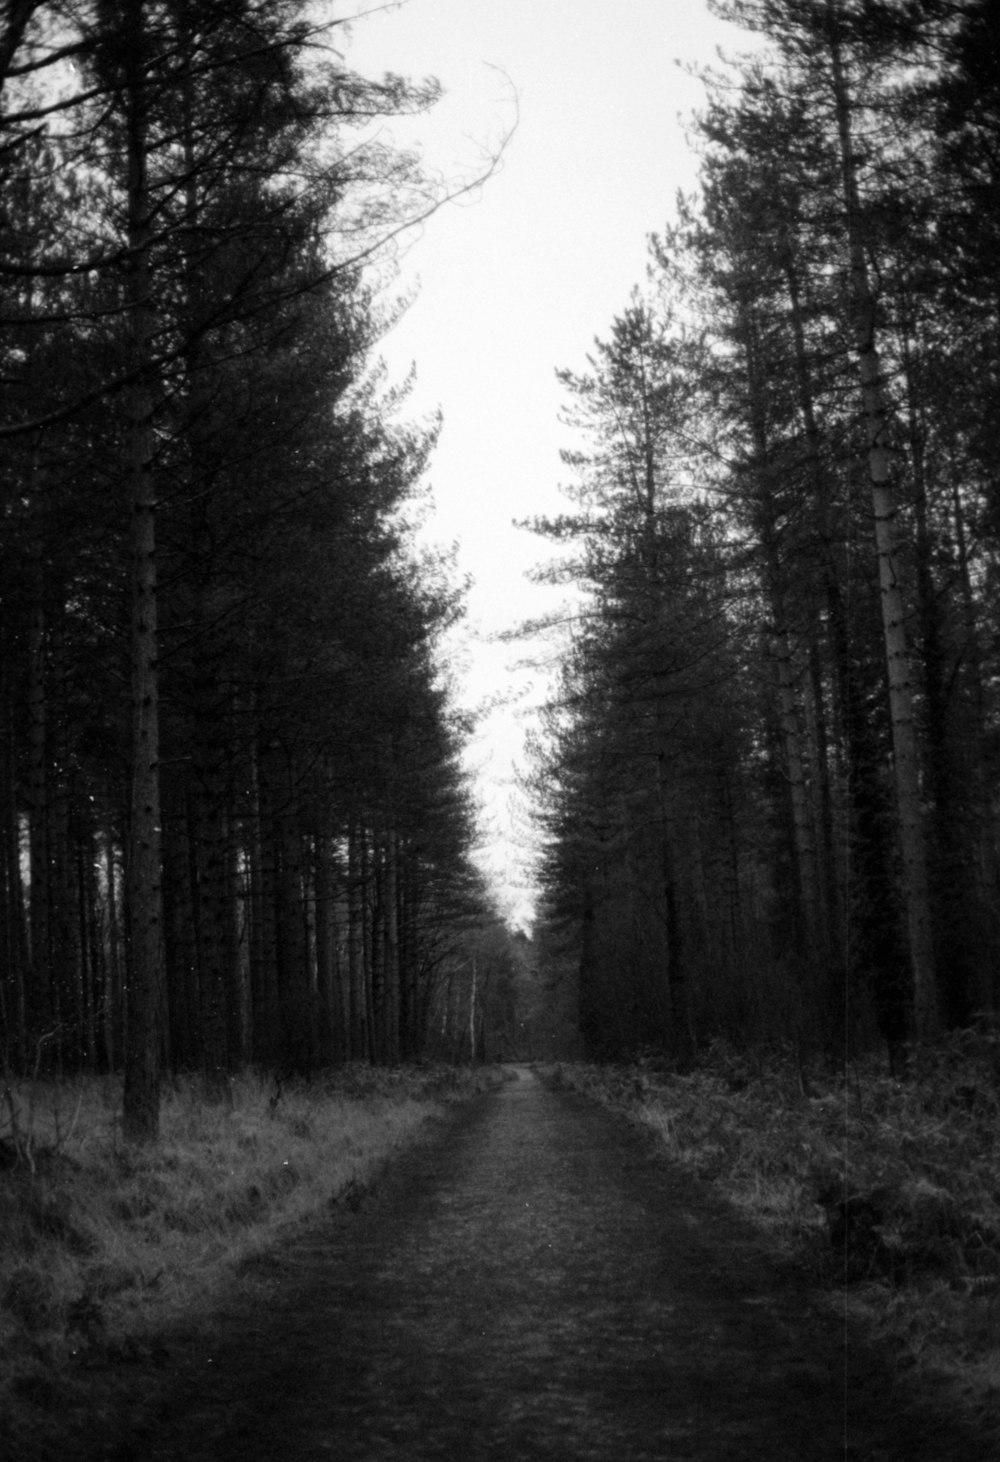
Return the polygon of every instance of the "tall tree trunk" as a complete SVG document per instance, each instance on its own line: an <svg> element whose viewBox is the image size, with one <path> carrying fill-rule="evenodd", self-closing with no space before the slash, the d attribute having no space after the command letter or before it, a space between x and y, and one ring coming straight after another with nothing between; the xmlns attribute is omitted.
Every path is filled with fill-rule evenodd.
<svg viewBox="0 0 1000 1462"><path fill-rule="evenodd" d="M398 840L394 832L388 831L384 841L384 864L382 874L383 887L384 963L383 1059L387 1064L397 1064L400 1058L400 977L398 911Z"/></svg>
<svg viewBox="0 0 1000 1462"><path fill-rule="evenodd" d="M199 1001L198 1041L199 1057L205 1095L211 1101L225 1100L230 1096L228 1038L228 995L232 982L228 965L232 942L227 937L227 918L230 912L226 839L219 787L219 760L212 745L209 728L203 725L194 750L189 822L192 853L190 861Z"/></svg>
<svg viewBox="0 0 1000 1462"><path fill-rule="evenodd" d="M281 1014L277 983L278 952L275 841L272 835L274 794L269 771L269 753L261 743L266 740L266 731L261 728L258 711L258 733L252 749L251 778L252 811L249 820L249 863L248 890L249 912L249 954L252 1021L252 1051L255 1062L272 1067L282 1061Z"/></svg>
<svg viewBox="0 0 1000 1462"><path fill-rule="evenodd" d="M374 837L362 822L359 826L359 874L360 946L366 1058L373 1063L379 1062L378 1029L376 1014L377 951L373 935L377 892L374 864Z"/></svg>
<svg viewBox="0 0 1000 1462"><path fill-rule="evenodd" d="M659 829L660 878L664 905L664 924L667 948L667 976L669 984L671 1041L677 1060L682 1067L688 1065L694 1051L694 1036L690 1005L687 953L683 920L678 893L670 792L667 776L667 755L664 745L666 733L658 716L658 737L660 742L656 755L656 783Z"/></svg>
<svg viewBox="0 0 1000 1462"><path fill-rule="evenodd" d="M771 604L773 620L769 643L770 655L774 666L786 785L792 826L801 945L808 972L826 962L821 935L820 887L812 812L806 779L806 765L792 648L789 639L781 590L772 589Z"/></svg>
<svg viewBox="0 0 1000 1462"><path fill-rule="evenodd" d="M80 995L80 952L77 938L78 926L74 916L74 886L70 808L69 759L65 743L65 714L54 720L50 745L50 755L53 773L50 789L50 878L51 964L53 1011L57 1035L54 1052L59 1076L64 1075L66 1057L75 1065L79 1059L82 1030ZM51 651L52 704L60 709L68 705L63 611L60 605L52 616Z"/></svg>
<svg viewBox="0 0 1000 1462"><path fill-rule="evenodd" d="M401 1055L403 1060L416 1060L422 1054L426 1033L427 990L422 1000L418 987L419 955L417 930L419 883L415 856L411 847L404 843L401 849L401 864L398 888L398 911L397 922L399 943Z"/></svg>
<svg viewBox="0 0 1000 1462"><path fill-rule="evenodd" d="M3 1035L0 1047L0 1063L7 1063L19 1072L25 1070L27 1046L27 1010L28 942L21 865L15 768L13 709L9 702L4 662L0 659L0 818L0 898L3 902L0 951L3 967L0 977L0 1016L3 1022Z"/></svg>
<svg viewBox="0 0 1000 1462"><path fill-rule="evenodd" d="M367 989L364 930L365 926L365 895L362 844L366 833L358 820L352 820L348 830L348 928L347 932L349 1000L349 1053L352 1060L370 1059Z"/></svg>
<svg viewBox="0 0 1000 1462"><path fill-rule="evenodd" d="M974 879L980 906L986 908L996 903L995 894L1000 885L1000 860L994 819L991 812L990 738L979 619L973 587L967 529L957 470L952 462L951 510L961 590L962 622L964 634L963 661L968 690L972 728L970 751L971 767L966 795L971 804L983 811L974 851ZM986 990L986 999L994 1010L1000 1002L1000 966L994 961L994 968Z"/></svg>
<svg viewBox="0 0 1000 1462"><path fill-rule="evenodd" d="M98 855L104 887L103 922L105 980L102 995L103 1035L106 1066L109 1071L117 1070L122 1028L123 987L122 972L122 933L119 906L119 865L114 836L109 826L105 825L98 834Z"/></svg>
<svg viewBox="0 0 1000 1462"><path fill-rule="evenodd" d="M838 730L843 779L848 802L847 836L839 847L835 841L829 758L824 737L816 742L826 869L824 886L830 949L827 1016L832 1047L852 1040L852 1025L858 1014L855 984L863 976L866 994L873 1001L880 1029L894 1061L906 1035L909 1002L900 972L901 954L896 914L895 855L880 777L877 741L852 656L851 631L848 614L850 565L839 565L834 547L839 535L831 515L832 486L820 452L821 436L806 345L803 301L792 249L786 237L782 253L794 342L799 409L805 437L812 505L818 527L822 604L826 619L833 721ZM819 723L823 705L817 604L813 610L812 697ZM850 518L851 502L844 508Z"/></svg>
<svg viewBox="0 0 1000 1462"><path fill-rule="evenodd" d="M819 618L814 604L811 617L808 652L808 674L803 704L807 730L806 745L811 759L810 784L813 825L819 830L816 845L817 876L821 891L819 902L822 945L826 955L826 973L842 968L843 954L841 946L840 895L831 766L830 735L824 690L825 680L821 651Z"/></svg>
<svg viewBox="0 0 1000 1462"><path fill-rule="evenodd" d="M186 55L181 92L187 230L184 241L186 417L185 426L189 496L186 530L187 572L193 582L190 635L192 646L189 695L192 776L188 796L188 818L193 855L191 860L200 1000L200 1063L206 1096L213 1101L230 1099L228 1035L236 981L231 961L234 888L230 885L226 811L232 731L225 670L225 644L216 625L224 618L216 578L219 572L211 512L214 477L211 456L211 423L206 379L210 363L203 336L206 311L199 222L202 216L194 128L194 85L190 54Z"/></svg>
<svg viewBox="0 0 1000 1462"><path fill-rule="evenodd" d="M335 886L332 840L324 831L317 831L313 838L312 874L314 918L316 980L319 1021L319 1061L325 1066L342 1054L343 1025L336 955Z"/></svg>
<svg viewBox="0 0 1000 1462"><path fill-rule="evenodd" d="M312 987L307 935L307 914L304 893L303 860L303 839L299 824L299 811L293 754L287 749L281 759L280 805L276 830L279 864L279 968L282 1009L285 1017L286 1048L291 1065L299 1072L314 1068L317 1039L316 1010Z"/></svg>
<svg viewBox="0 0 1000 1462"><path fill-rule="evenodd" d="M795 359L795 375L799 412L805 437L809 486L818 532L822 580L820 591L825 605L835 662L830 680L833 722L845 730L852 725L849 705L852 695L848 658L849 635L842 590L833 545L830 484L823 467L812 376L806 342L805 313L793 248L786 235L782 240L782 266L788 294ZM825 718L818 621L820 617L819 602L814 601L811 614L810 663L811 710L816 729L811 741L815 762L815 784L819 815L816 824L823 831L817 854L817 874L822 892L820 906L828 975L832 986L843 975L844 945L838 884L838 850L835 844L831 771ZM843 739L849 760L854 758L856 748L849 734Z"/></svg>
<svg viewBox="0 0 1000 1462"><path fill-rule="evenodd" d="M909 941L915 1034L924 1042L939 1032L940 1019L932 936L925 838L921 812L919 752L913 702L913 681L906 629L900 558L896 537L897 506L894 489L882 368L877 343L876 304L870 281L852 128L851 104L841 50L837 0L825 0L848 237L851 317L867 435L868 465L876 539L893 742L896 801Z"/></svg>
<svg viewBox="0 0 1000 1462"><path fill-rule="evenodd" d="M469 1059L470 1063L474 1063L476 1059L476 1033L477 1009L477 961L474 953L470 961L470 978L468 1012L468 1025Z"/></svg>
<svg viewBox="0 0 1000 1462"><path fill-rule="evenodd" d="M128 332L134 378L129 401L131 516L131 689L133 744L128 869L128 903L130 938L130 969L122 1131L127 1140L147 1144L159 1135L161 1005L165 966L162 906L157 588L152 371L151 230L148 163L145 13L138 0L123 7L122 24L128 61L125 95L128 159L127 192L129 260L127 274Z"/></svg>
<svg viewBox="0 0 1000 1462"><path fill-rule="evenodd" d="M97 934L97 895L96 862L97 845L95 831L88 823L86 829L81 828L76 840L75 855L75 881L78 927L79 959L79 1000L84 1062L92 1072L97 1069L99 1048L97 1022L100 989L103 984L100 943Z"/></svg>
<svg viewBox="0 0 1000 1462"><path fill-rule="evenodd" d="M773 666L791 828L795 879L794 910L800 986L805 1008L815 1003L805 985L826 962L825 942L821 934L824 924L815 835L806 779L806 764L787 607L787 574L780 544L767 407L767 381L762 369L757 320L745 301L740 302L740 332L744 349L750 420L755 459L753 493L757 531L763 551L765 588L771 620L768 647Z"/></svg>
<svg viewBox="0 0 1000 1462"><path fill-rule="evenodd" d="M30 892L30 924L31 976L28 1004L29 1033L36 1039L53 1021L51 885L51 797L48 723L49 713L46 616L43 583L39 578L31 612L28 641L28 687L27 696L29 764L28 771L29 823L28 873Z"/></svg>
<svg viewBox="0 0 1000 1462"><path fill-rule="evenodd" d="M934 576L934 541L929 518L925 425L918 400L911 340L911 322L904 317L901 326L901 350L907 402L908 441L914 488L916 577L923 668L924 718L926 730L928 788L933 811L933 851L932 855L934 928L941 1003L949 1027L967 1026L972 1015L976 973L972 910L974 902L973 852L976 809L969 801L950 726L949 703L954 689L948 671L941 598Z"/></svg>

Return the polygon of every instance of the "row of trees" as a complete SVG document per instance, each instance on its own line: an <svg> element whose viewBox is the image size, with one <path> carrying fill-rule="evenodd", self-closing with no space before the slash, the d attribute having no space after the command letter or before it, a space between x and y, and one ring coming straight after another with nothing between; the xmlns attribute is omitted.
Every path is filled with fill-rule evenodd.
<svg viewBox="0 0 1000 1462"><path fill-rule="evenodd" d="M370 360L384 320L364 288L362 264L447 194L378 138L377 119L432 106L436 87L353 74L333 47L334 29L301 0L57 0L6 5L0 25L0 369L4 443L0 593L0 1011L5 1062L125 1069L125 1131L137 1140L155 1137L162 1067L201 1067L210 1087L223 1092L229 1070L247 1060L301 1070L339 1057L391 1061L421 1053L430 1029L448 1034L441 992L460 926L485 917L485 892L471 862L474 817L457 758L466 728L451 709L434 659L438 635L462 609L445 560L419 559L407 539L407 518L437 427L400 422L405 390L391 390Z"/></svg>
<svg viewBox="0 0 1000 1462"><path fill-rule="evenodd" d="M582 374L562 376L587 447L571 455L573 512L532 526L562 547L550 577L580 586L582 606L539 757L537 788L543 800L545 921L578 960L582 1032L594 1052L666 1044L681 1060L712 1037L787 1041L809 1051L886 1042L891 1053L1000 1005L998 806L997 430L1000 185L1000 5L988 0L718 0L717 11L763 34L765 49L708 80L708 106L694 127L702 159L700 198L681 202L677 223L651 242L650 287L635 296Z"/></svg>

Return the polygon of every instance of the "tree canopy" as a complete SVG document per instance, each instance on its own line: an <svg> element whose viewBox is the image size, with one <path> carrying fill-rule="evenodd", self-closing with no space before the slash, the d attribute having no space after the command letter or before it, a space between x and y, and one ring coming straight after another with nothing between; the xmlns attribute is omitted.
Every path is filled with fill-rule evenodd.
<svg viewBox="0 0 1000 1462"><path fill-rule="evenodd" d="M300 1072L340 1058L390 1062L417 1055L459 1016L438 1006L452 963L493 908L472 861L476 815L459 756L465 728L443 692L437 650L442 629L463 611L446 564L420 560L405 524L438 428L405 422L406 387L387 384L373 354L389 314L369 294L363 263L448 196L411 158L379 139L377 120L434 105L437 84L354 74L335 48L337 22L316 20L303 0L56 0L6 8L0 36L0 174L0 361L5 449L0 617L0 917L3 1062L125 1070L125 1135L153 1139L163 1069L200 1068L210 1094L225 1095L229 1072L248 1061Z"/></svg>
<svg viewBox="0 0 1000 1462"><path fill-rule="evenodd" d="M681 1061L715 1039L770 1042L832 1053L885 1041L891 1053L997 1008L996 605L996 386L995 87L982 75L996 46L997 6L977 0L943 6L932 0L719 0L718 11L762 33L768 48L705 77L709 100L694 127L701 187L650 247L649 279L598 343L588 374L560 376L592 448L567 454L574 513L533 526L574 549L559 571L583 593L534 782L541 804L546 935L577 959L583 1033L592 1051L616 1055L665 1046Z"/></svg>

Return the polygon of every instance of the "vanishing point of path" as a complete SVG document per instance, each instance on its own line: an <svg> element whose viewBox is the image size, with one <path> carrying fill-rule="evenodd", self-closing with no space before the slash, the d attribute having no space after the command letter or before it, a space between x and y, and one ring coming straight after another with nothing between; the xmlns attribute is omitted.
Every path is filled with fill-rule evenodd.
<svg viewBox="0 0 1000 1462"><path fill-rule="evenodd" d="M526 1070L504 1088L465 1106L433 1140L399 1158L375 1194L276 1254L255 1282L256 1302L221 1318L212 1333L189 1335L161 1383L159 1411L125 1442L106 1436L88 1455L120 1462L417 1462L430 1458L469 1462L647 1462L986 1462L997 1454L893 1378L888 1359L847 1336L835 1313L812 1303L804 1280L768 1258L760 1241L701 1186L658 1157L649 1141L583 1098L548 1090Z"/></svg>

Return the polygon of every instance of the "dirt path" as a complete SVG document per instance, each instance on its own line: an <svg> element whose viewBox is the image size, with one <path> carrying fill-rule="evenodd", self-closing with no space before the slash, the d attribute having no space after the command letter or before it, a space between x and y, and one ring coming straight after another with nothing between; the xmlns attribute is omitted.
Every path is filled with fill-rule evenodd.
<svg viewBox="0 0 1000 1462"><path fill-rule="evenodd" d="M419 1459L594 1462L755 1462L984 1462L996 1453L908 1395L883 1358L847 1340L835 1317L811 1305L803 1284L764 1255L758 1241L698 1185L656 1158L648 1142L581 1098L548 1091L526 1072L505 1089L473 1102L437 1140L402 1159L381 1191L280 1254L259 1277L254 1305L221 1317L212 1333L188 1337L159 1384L158 1412L126 1440L113 1441L109 1421L82 1456L130 1462L287 1462Z"/></svg>

